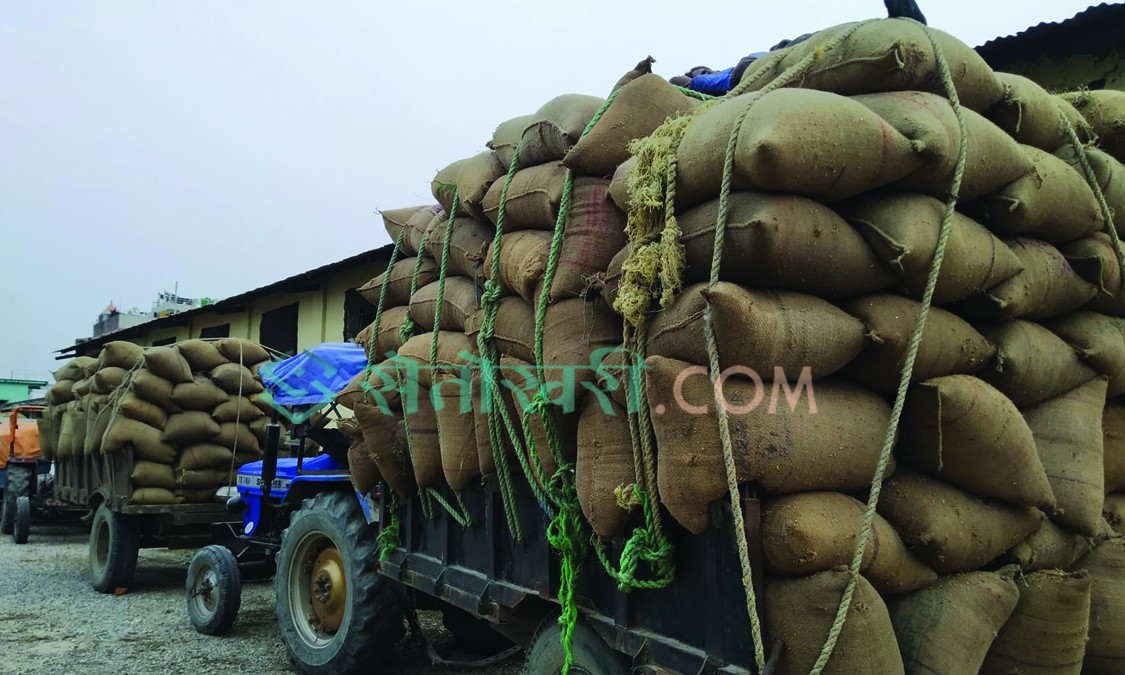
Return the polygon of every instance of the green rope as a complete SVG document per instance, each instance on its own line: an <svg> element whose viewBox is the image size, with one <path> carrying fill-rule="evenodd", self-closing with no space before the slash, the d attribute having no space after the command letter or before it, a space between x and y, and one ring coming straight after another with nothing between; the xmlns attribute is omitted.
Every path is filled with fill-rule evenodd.
<svg viewBox="0 0 1125 675"><path fill-rule="evenodd" d="M968 132L958 94L945 56L930 30L926 30L933 49L939 73L959 125L960 141L956 166L945 208L933 261L922 298L920 310L904 361L888 427L872 482L869 498L856 539L853 558L849 567L849 575L838 610L827 639L810 675L819 675L827 665L845 624L862 565L885 475L895 442L907 392L911 381L917 356L939 276L965 169L968 144Z"/></svg>
<svg viewBox="0 0 1125 675"><path fill-rule="evenodd" d="M648 527L639 527L634 529L633 534L625 543L617 568L609 559L604 549L604 544L595 536L591 538L595 551L605 570L618 584L619 591L629 592L635 589L656 590L666 587L673 579L675 570L671 544L662 536L657 536L654 530ZM649 497L644 492L639 485L633 484L632 489L634 498L643 508L646 525L653 521ZM637 574L639 565L643 560L654 573L652 579L639 579Z"/></svg>
<svg viewBox="0 0 1125 675"><path fill-rule="evenodd" d="M405 233L405 227L397 235L387 267L383 275L384 279L381 287L374 320L371 325L372 333L366 351L368 371L372 365L372 351L376 345L381 322L387 300L391 272L398 261L398 257L402 250L402 244Z"/></svg>
<svg viewBox="0 0 1125 675"><path fill-rule="evenodd" d="M676 89L686 96L703 101L711 100L719 97L696 91L686 87L676 86Z"/></svg>
<svg viewBox="0 0 1125 675"><path fill-rule="evenodd" d="M399 505L398 495L394 490L390 490L390 495L389 522L382 526L376 538L380 548L380 552L379 557L380 561L386 560L389 555L399 544L400 528Z"/></svg>
<svg viewBox="0 0 1125 675"><path fill-rule="evenodd" d="M438 349L438 342L440 331L440 322L444 301L444 297L449 257L449 251L455 220L456 209L451 209L447 221L442 243L438 277L438 286L434 312L434 319L431 340L429 362L432 378L436 373L436 364ZM453 201L455 205L460 202L459 189L453 187ZM440 186L444 189L448 189L448 186Z"/></svg>
<svg viewBox="0 0 1125 675"><path fill-rule="evenodd" d="M428 232L423 236L419 246L419 250L415 258L409 295L412 297L418 289L418 281L422 263L425 257L424 251L428 244ZM404 343L416 334L416 325L412 318L407 314L400 328L399 337L400 341Z"/></svg>
<svg viewBox="0 0 1125 675"><path fill-rule="evenodd" d="M439 505L463 528L467 528L471 526L472 522L471 517L468 512L460 495L456 497L461 507L460 511L446 500L437 490L427 487L422 490L427 496Z"/></svg>

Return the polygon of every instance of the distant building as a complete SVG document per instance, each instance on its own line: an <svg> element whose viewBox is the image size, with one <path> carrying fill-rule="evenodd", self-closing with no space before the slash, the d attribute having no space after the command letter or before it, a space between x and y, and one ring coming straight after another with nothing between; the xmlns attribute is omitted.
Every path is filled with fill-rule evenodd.
<svg viewBox="0 0 1125 675"><path fill-rule="evenodd" d="M1125 3L1105 3L1088 9L1067 20L1055 23L1042 23L1014 35L994 39L977 48L978 53L996 70L1025 76L1051 91L1070 91L1084 88L1125 90L1125 19Z"/></svg>
<svg viewBox="0 0 1125 675"><path fill-rule="evenodd" d="M111 302L99 315L91 336L95 338L144 323L152 319L153 317L136 309L126 312L122 312Z"/></svg>
<svg viewBox="0 0 1125 675"><path fill-rule="evenodd" d="M18 379L4 379L0 378L0 406L9 403L31 401L36 400L31 394L45 388L49 384L45 381Z"/></svg>

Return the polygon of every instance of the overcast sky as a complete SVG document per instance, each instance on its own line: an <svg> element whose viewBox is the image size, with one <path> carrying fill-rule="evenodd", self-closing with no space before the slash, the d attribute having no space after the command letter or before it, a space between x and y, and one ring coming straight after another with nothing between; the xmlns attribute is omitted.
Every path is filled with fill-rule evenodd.
<svg viewBox="0 0 1125 675"><path fill-rule="evenodd" d="M719 69L786 38L839 23L886 14L876 0L792 0L777 3L578 0L556 3L485 0L453 2L125 1L4 0L0 5L0 281L5 298L0 323L0 377L46 377L57 365L50 352L87 335L106 303L149 310L157 292L178 285L183 296L222 298L389 242L375 210L430 202L429 182L438 168L481 150L499 121L532 112L552 96L571 91L605 96L619 76L648 54L656 58L655 70L666 77L703 63ZM973 45L1047 21L1066 19L1089 5L1071 0L1028 0L1021 3L919 0L930 23Z"/></svg>

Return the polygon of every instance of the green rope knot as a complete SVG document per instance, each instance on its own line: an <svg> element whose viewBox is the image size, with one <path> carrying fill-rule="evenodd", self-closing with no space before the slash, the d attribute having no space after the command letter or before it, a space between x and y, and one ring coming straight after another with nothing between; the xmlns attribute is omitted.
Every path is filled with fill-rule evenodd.
<svg viewBox="0 0 1125 675"><path fill-rule="evenodd" d="M398 494L392 490L390 500L390 514L388 522L382 526L376 538L380 548L379 558L381 562L386 559L389 555L399 544L399 532L400 528L399 507Z"/></svg>

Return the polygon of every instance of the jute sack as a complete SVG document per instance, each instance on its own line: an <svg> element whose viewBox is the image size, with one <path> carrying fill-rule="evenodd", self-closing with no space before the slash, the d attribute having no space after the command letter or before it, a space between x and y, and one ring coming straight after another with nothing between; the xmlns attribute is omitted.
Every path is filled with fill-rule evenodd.
<svg viewBox="0 0 1125 675"><path fill-rule="evenodd" d="M1113 316L1125 316L1125 287L1122 283L1121 267L1108 234L1098 233L1092 236L1070 242L1060 247L1060 251L1076 273L1083 279L1096 287L1096 294L1084 308Z"/></svg>
<svg viewBox="0 0 1125 675"><path fill-rule="evenodd" d="M471 218L456 218L454 222L449 244L447 267L447 274L455 274L474 279L478 276L478 267L482 262L485 250L493 240L495 230L490 223L477 221ZM425 250L440 266L448 219L435 219L428 232Z"/></svg>
<svg viewBox="0 0 1125 675"><path fill-rule="evenodd" d="M628 147L630 141L648 136L667 120L685 114L699 105L699 101L685 95L658 75L649 73L640 76L620 89L592 130L566 153L564 164L584 175L602 177L611 175L618 165L630 158Z"/></svg>
<svg viewBox="0 0 1125 675"><path fill-rule="evenodd" d="M1125 402L1116 399L1106 401L1102 421L1104 464L1104 480L1106 494L1110 493L1125 490Z"/></svg>
<svg viewBox="0 0 1125 675"><path fill-rule="evenodd" d="M230 449L211 443L202 443L185 447L176 461L175 468L186 470L196 470L229 467L235 459L234 455Z"/></svg>
<svg viewBox="0 0 1125 675"><path fill-rule="evenodd" d="M627 213L630 211L630 199L628 189L628 181L629 177L635 169L637 162L636 157L631 157L619 165L612 175L610 185L607 192L609 197L619 209Z"/></svg>
<svg viewBox="0 0 1125 675"><path fill-rule="evenodd" d="M141 398L157 405L170 414L179 411L183 408L173 400L174 387L172 383L144 369L134 371L129 385L132 392Z"/></svg>
<svg viewBox="0 0 1125 675"><path fill-rule="evenodd" d="M56 382L63 380L73 380L81 379L86 376L85 372L88 366L94 366L100 369L97 359L85 356L80 356L67 361L62 367L52 373L52 375Z"/></svg>
<svg viewBox="0 0 1125 675"><path fill-rule="evenodd" d="M899 280L913 299L921 299L932 265L944 214L944 204L935 199L922 195L882 191L863 196L840 207L840 213L861 233L878 257ZM941 305L965 299L1012 277L1022 269L1022 264L1010 249L981 225L959 213L954 213L933 301Z"/></svg>
<svg viewBox="0 0 1125 675"><path fill-rule="evenodd" d="M415 482L404 448L394 442L395 429L399 421L397 417L385 414L376 407L358 403L354 410L356 419L359 423L364 442L383 479L387 482L388 486L402 497L409 498L415 491Z"/></svg>
<svg viewBox="0 0 1125 675"><path fill-rule="evenodd" d="M252 373L250 369L235 362L219 365L210 372L211 379L219 388L231 395L249 396L264 391L264 387L259 379Z"/></svg>
<svg viewBox="0 0 1125 675"><path fill-rule="evenodd" d="M734 189L752 189L801 195L825 202L841 201L901 179L923 166L920 144L914 144L875 113L856 101L835 94L809 89L779 89L760 97L741 96L722 102L695 117L687 129L677 150L677 204L688 207L719 195L726 146L736 118L750 105L736 143L732 183Z"/></svg>
<svg viewBox="0 0 1125 675"><path fill-rule="evenodd" d="M227 337L220 340L215 343L220 353L233 363L248 366L270 360L270 354L260 344L240 338Z"/></svg>
<svg viewBox="0 0 1125 675"><path fill-rule="evenodd" d="M506 295L516 294L528 302L533 303L537 300L536 290L545 273L552 239L550 233L535 231L518 231L502 235L500 249L500 257L498 271L502 292ZM489 247L480 273L483 279L489 279L491 275L493 248Z"/></svg>
<svg viewBox="0 0 1125 675"><path fill-rule="evenodd" d="M441 447L436 414L430 390L425 388L419 388L412 404L409 397L404 398L404 417L406 422L404 426L406 446L402 449L407 452L413 471L413 483L422 488L440 486L443 482Z"/></svg>
<svg viewBox="0 0 1125 675"><path fill-rule="evenodd" d="M131 342L121 341L110 341L104 345L100 353L96 364L98 369L109 367L118 367L127 370L133 369L144 356L144 348ZM60 378L57 379L81 379L78 377Z"/></svg>
<svg viewBox="0 0 1125 675"><path fill-rule="evenodd" d="M619 78L611 90L611 92L615 92L635 80L647 74L652 74L652 65L656 60L649 55L644 59L638 62L636 66Z"/></svg>
<svg viewBox="0 0 1125 675"><path fill-rule="evenodd" d="M702 283L687 287L671 304L651 320L646 353L702 365L709 364L707 346L704 339L704 315L710 307L720 360L720 368L724 370L733 367L751 370L764 381L771 381L777 377L796 379L807 366L813 378L828 376L846 365L860 353L864 343L863 325L856 319L824 300L808 295L786 291L750 290L728 282L720 282L711 289Z"/></svg>
<svg viewBox="0 0 1125 675"><path fill-rule="evenodd" d="M142 487L133 490L130 500L132 504L147 505L171 505L184 503L184 497L175 494L168 489L156 487Z"/></svg>
<svg viewBox="0 0 1125 675"><path fill-rule="evenodd" d="M943 578L930 587L886 600L907 675L977 675L996 634L1009 618L1019 599L1019 588L1014 580L1017 570L1013 565L994 572L976 571Z"/></svg>
<svg viewBox="0 0 1125 675"><path fill-rule="evenodd" d="M262 452L258 438L245 423L224 422L219 424L219 434L213 438L212 442L228 448L237 454L250 453L258 454Z"/></svg>
<svg viewBox="0 0 1125 675"><path fill-rule="evenodd" d="M1097 289L1079 276L1056 248L1044 242L1018 238L1005 241L1024 268L1008 279L990 288L984 293L969 299L965 306L965 311L986 319L1045 319L1063 315L1080 307L1095 296Z"/></svg>
<svg viewBox="0 0 1125 675"><path fill-rule="evenodd" d="M137 458L164 464L172 464L176 459L178 452L176 448L163 441L161 430L118 415L110 421L100 448L105 455L120 451L126 445L132 445Z"/></svg>
<svg viewBox="0 0 1125 675"><path fill-rule="evenodd" d="M228 485L234 483L235 475L228 469L209 469L191 470L179 469L174 472L175 487L178 489L201 490Z"/></svg>
<svg viewBox="0 0 1125 675"><path fill-rule="evenodd" d="M134 465L131 477L134 485L138 487L155 487L171 490L175 488L175 473L170 465L152 462L144 460L137 460Z"/></svg>
<svg viewBox="0 0 1125 675"><path fill-rule="evenodd" d="M439 330L463 330L468 319L478 309L477 286L471 279L461 276L450 276L445 279L444 288L439 280L418 289L411 298L409 306L409 316L423 331L430 331L434 330L435 311L438 305L438 296L439 290L443 291L439 319Z"/></svg>
<svg viewBox="0 0 1125 675"><path fill-rule="evenodd" d="M473 426L478 457L478 463L481 475L488 476L496 473L496 465L491 435L490 420L494 415L498 416L496 403L490 396L487 409L482 398L482 391L481 370L473 370L472 379ZM502 450L507 451L509 445L506 441L502 443ZM507 432L503 430L502 435L506 440Z"/></svg>
<svg viewBox="0 0 1125 675"><path fill-rule="evenodd" d="M73 401L76 397L73 390L75 380L64 379L56 382L48 389L46 396L48 405L61 405Z"/></svg>
<svg viewBox="0 0 1125 675"><path fill-rule="evenodd" d="M845 569L837 569L798 579L766 578L763 615L766 645L781 640L785 646L776 670L776 675L807 675L819 657L835 619L849 575ZM879 594L864 577L860 575L835 648L823 672L827 675L852 675L858 673L889 675L903 675L903 664L887 608Z"/></svg>
<svg viewBox="0 0 1125 675"><path fill-rule="evenodd" d="M92 393L93 385L93 381L91 377L86 377L75 382L72 388L73 395L78 398L82 398Z"/></svg>
<svg viewBox="0 0 1125 675"><path fill-rule="evenodd" d="M1047 477L1037 455L1033 435L1016 406L998 390L979 379L966 375L952 375L931 379L914 386L907 399L897 450L899 458L974 494L1047 509L1053 508L1055 504Z"/></svg>
<svg viewBox="0 0 1125 675"><path fill-rule="evenodd" d="M844 368L844 374L860 383L883 393L893 393L897 389L906 355L922 305L914 300L892 295L873 295L846 301L839 307L861 321L867 330L860 354ZM942 375L977 372L995 356L995 347L969 324L952 313L937 307L930 308L912 373L912 384Z"/></svg>
<svg viewBox="0 0 1125 675"><path fill-rule="evenodd" d="M216 438L220 432L220 425L212 419L209 413L202 411L185 411L170 415L164 429L163 440L167 443L175 445L188 445L207 441Z"/></svg>
<svg viewBox="0 0 1125 675"><path fill-rule="evenodd" d="M446 482L456 493L470 486L481 474L474 422L471 377L461 379L459 375L449 376L437 375L430 393L434 404L442 470Z"/></svg>
<svg viewBox="0 0 1125 675"><path fill-rule="evenodd" d="M1116 538L1103 543L1078 561L1071 569L1089 573L1091 581L1091 597L1089 631L1089 639L1086 644L1082 672L1097 675L1111 675L1125 671L1125 538Z"/></svg>
<svg viewBox="0 0 1125 675"><path fill-rule="evenodd" d="M265 417L264 413L251 402L248 397L235 397L218 405L211 412L212 418L221 423L226 422L237 422L248 424L259 418Z"/></svg>
<svg viewBox="0 0 1125 675"><path fill-rule="evenodd" d="M578 94L565 94L551 99L536 111L524 130L519 145L520 156L519 163L521 167L538 165L563 159L567 152L576 142L604 102L602 98Z"/></svg>
<svg viewBox="0 0 1125 675"><path fill-rule="evenodd" d="M509 355L523 361L532 362L534 358L535 313L531 304L519 297L510 296L501 298L498 304L494 328L494 342L501 355ZM465 333L475 341L483 322L484 314L482 309L474 313L466 322Z"/></svg>
<svg viewBox="0 0 1125 675"><path fill-rule="evenodd" d="M75 402L72 401L58 405L58 410L61 411L59 419L59 439L57 445L57 455L61 458L65 458L75 454L75 441L77 415L71 411L75 406ZM83 452L80 448L78 452Z"/></svg>
<svg viewBox="0 0 1125 675"><path fill-rule="evenodd" d="M411 285L416 263L415 256L399 260L388 270L356 289L359 294L372 305L377 307L383 285L387 284L387 296L385 302L385 308L405 305L409 303ZM417 288L423 287L436 279L437 263L429 257L423 257L418 269Z"/></svg>
<svg viewBox="0 0 1125 675"><path fill-rule="evenodd" d="M1028 173L971 205L970 212L993 232L1011 236L1026 236L1054 243L1062 243L1083 237L1103 229L1105 225L1098 203L1089 185L1081 174L1061 159L1044 151L1024 145L1023 150L1033 161L1033 169Z"/></svg>
<svg viewBox="0 0 1125 675"><path fill-rule="evenodd" d="M979 373L979 377L1001 391L1018 407L1023 408L1044 402L1093 379L1098 374L1081 361L1073 348L1052 332L1037 323L1016 320L981 327L983 335L997 347L996 357L990 365Z"/></svg>
<svg viewBox="0 0 1125 675"><path fill-rule="evenodd" d="M1100 423L1106 400L1106 380L1104 375L1025 411L1024 416L1033 433L1040 458L1058 505L1053 517L1062 525L1091 537L1097 535L1103 527L1101 512L1105 492L1104 481L1103 439Z"/></svg>
<svg viewBox="0 0 1125 675"><path fill-rule="evenodd" d="M37 422L37 429L39 437L39 442L40 450L44 458L49 459L53 459L55 455L56 443L55 435L52 425L52 416L44 410L44 413Z"/></svg>
<svg viewBox="0 0 1125 675"><path fill-rule="evenodd" d="M947 62L954 86L963 105L975 111L987 110L1003 97L1003 87L985 61L970 47L946 33L908 20L887 19L869 23L860 27L841 44L831 49L825 49L829 42L855 24L842 24L816 33L807 40L785 50L778 64L764 58L762 66L748 68L741 79L756 78L751 90L761 89L775 77L810 54L817 54L811 70L801 78L798 86L850 95L892 90L901 91L919 90L946 95L945 85L939 71L931 39L938 44ZM763 68L769 68L772 72L757 74Z"/></svg>
<svg viewBox="0 0 1125 675"><path fill-rule="evenodd" d="M373 364L367 370L356 375L343 390L337 393L335 399L340 405L353 410L356 403L361 402L371 405L384 407L396 410L401 408L398 383L399 383L397 365L391 362Z"/></svg>
<svg viewBox="0 0 1125 675"><path fill-rule="evenodd" d="M575 468L575 478L579 503L593 531L604 540L614 539L624 531L630 517L630 510L621 503L630 504L633 496L632 487L637 481L627 413L625 409L612 403L608 412L596 397L587 398L580 415L577 442L577 462Z"/></svg>
<svg viewBox="0 0 1125 675"><path fill-rule="evenodd" d="M409 305L399 307L392 307L384 311L380 319L378 334L376 337L374 355L380 358L397 351L402 345L401 326L409 315Z"/></svg>
<svg viewBox="0 0 1125 675"><path fill-rule="evenodd" d="M110 397L105 395L92 394L84 398L85 412L85 434L83 440L83 450L86 455L99 454L101 441L108 424L111 413L109 402Z"/></svg>
<svg viewBox="0 0 1125 675"><path fill-rule="evenodd" d="M891 285L894 279L856 230L830 209L807 198L749 191L731 193L720 271L720 279L745 285L799 291L826 298L843 298L878 291ZM714 239L719 203L714 200L689 211L678 218L685 260L684 282L708 281L714 250Z"/></svg>
<svg viewBox="0 0 1125 675"><path fill-rule="evenodd" d="M1084 555L1093 549L1099 538L1090 538L1071 531L1047 519L1037 530L1002 556L1001 560L1018 565L1024 572L1067 568Z"/></svg>
<svg viewBox="0 0 1125 675"><path fill-rule="evenodd" d="M369 454L362 439L356 439L350 444L348 452L348 460L349 472L353 485L360 494L366 495L379 483L380 475L377 466Z"/></svg>
<svg viewBox="0 0 1125 675"><path fill-rule="evenodd" d="M1068 573L1056 570L1031 573L1021 579L1020 598L1008 621L998 632L980 670L981 675L1004 675L1015 672L1045 674L1078 673L1082 668L1090 618L1091 596L1091 580L1088 572Z"/></svg>
<svg viewBox="0 0 1125 675"><path fill-rule="evenodd" d="M399 355L405 360L399 364L400 372L400 382L416 381L426 389L431 388L435 372L459 376L467 366L472 365L476 352L476 343L463 333L452 331L440 331L438 338L438 348L433 370L430 366L430 355L432 340L432 333L423 333L413 337L405 343L399 351ZM410 366L409 362L417 363L417 367Z"/></svg>
<svg viewBox="0 0 1125 675"><path fill-rule="evenodd" d="M431 190L434 197L447 213L455 211L457 215L465 215L478 220L484 219L481 203L492 183L505 175L507 167L501 163L495 152L485 151L468 158L455 161L438 172L431 184ZM454 195L460 196L458 203L454 204Z"/></svg>
<svg viewBox="0 0 1125 675"><path fill-rule="evenodd" d="M591 363L598 350L610 348L620 343L622 332L621 318L602 302L600 297L588 302L581 299L567 299L548 305L543 326L543 364L546 369L541 377L550 391L558 392L551 398L566 413L574 412L578 407L579 399L586 390L585 383L593 383L596 379Z"/></svg>
<svg viewBox="0 0 1125 675"><path fill-rule="evenodd" d="M1113 222L1118 234L1125 232L1125 165L1107 153L1093 147L1086 147L1085 153L1107 204L1113 215ZM1081 174L1085 175L1073 146L1067 145L1058 149L1054 154Z"/></svg>
<svg viewBox="0 0 1125 675"><path fill-rule="evenodd" d="M420 249L420 241L425 232L425 227L434 213L442 209L437 205L427 205L380 211L384 226L392 242L397 241L401 232L406 231L402 239L402 249L408 255L416 255Z"/></svg>
<svg viewBox="0 0 1125 675"><path fill-rule="evenodd" d="M561 163L554 162L522 169L514 175L508 188L505 206L505 216L502 225L505 233L517 230L531 229L538 230L553 230L558 216L558 208L564 188L566 170ZM487 217L493 224L497 224L500 202L505 180L496 181L486 195L482 206Z"/></svg>
<svg viewBox="0 0 1125 675"><path fill-rule="evenodd" d="M616 253L609 264L605 273L596 279L602 297L609 306L614 306L619 288L622 274L622 269L625 262L629 255L629 247L626 246Z"/></svg>
<svg viewBox="0 0 1125 675"><path fill-rule="evenodd" d="M1078 354L1082 361L1099 373L1108 376L1107 396L1115 396L1125 392L1125 319L1087 311L1078 311L1050 321L1045 324L1047 328L1067 342Z"/></svg>
<svg viewBox="0 0 1125 675"><path fill-rule="evenodd" d="M535 119L535 114L528 114L502 122L494 131L491 139L486 145L496 153L498 159L506 171L510 166L513 155L520 142L524 131ZM498 182L503 182L501 178Z"/></svg>
<svg viewBox="0 0 1125 675"><path fill-rule="evenodd" d="M1117 535L1125 535L1125 493L1107 494L1103 508L1103 516L1106 520L1111 531Z"/></svg>
<svg viewBox="0 0 1125 675"><path fill-rule="evenodd" d="M987 117L1020 143L1052 152L1071 142L1065 130L1064 121L1082 119L1077 110L1062 98L1052 95L1034 81L1019 75L997 72L996 76L1005 87L1005 96L985 113ZM1090 133L1083 125L1075 129L1081 140L1085 140Z"/></svg>
<svg viewBox="0 0 1125 675"><path fill-rule="evenodd" d="M895 187L911 192L917 192L943 199L951 188L960 151L961 132L957 117L949 101L942 96L916 91L864 94L853 98L878 114L908 139L921 144L921 154L925 161L923 167L895 183ZM1002 130L972 110L962 109L967 134L966 156L959 195L960 199L966 201L981 197L1003 187L1031 170L1033 164L1016 142Z"/></svg>
<svg viewBox="0 0 1125 675"><path fill-rule="evenodd" d="M818 490L847 491L869 488L890 416L888 403L875 394L847 384L827 380L816 383L815 388L778 382L768 393L753 382L731 378L724 383L721 391L728 408L728 419L735 446L736 471L739 482L754 480L768 493L788 493ZM657 356L647 357L646 393L658 447L657 476L661 500L679 523L694 533L702 532L708 522L708 503L727 494L727 482L715 408L717 399L714 387L702 367Z"/></svg>
<svg viewBox="0 0 1125 675"><path fill-rule="evenodd" d="M175 346L162 346L160 347L151 347L145 351L144 356L145 366L147 370L173 383L192 382L192 369Z"/></svg>
<svg viewBox="0 0 1125 675"><path fill-rule="evenodd" d="M1004 553L1038 529L1045 516L1036 509L999 500L981 499L923 474L901 466L885 483L878 505L878 512L890 522L913 553L938 573L963 572L980 568Z"/></svg>
<svg viewBox="0 0 1125 675"><path fill-rule="evenodd" d="M111 366L96 372L93 377L93 389L95 393L104 394L109 394L116 390L122 383L127 373L124 369Z"/></svg>
<svg viewBox="0 0 1125 675"><path fill-rule="evenodd" d="M373 324L369 324L357 333L351 341L363 347L366 352L371 348L371 340L374 330Z"/></svg>
<svg viewBox="0 0 1125 675"><path fill-rule="evenodd" d="M1075 106L1091 126L1098 139L1100 147L1120 161L1125 163L1125 92L1113 90L1097 90L1064 94L1063 98Z"/></svg>
<svg viewBox="0 0 1125 675"><path fill-rule="evenodd" d="M143 400L131 393L126 393L116 402L117 414L133 419L159 429L164 428L169 416L158 406Z"/></svg>
<svg viewBox="0 0 1125 675"><path fill-rule="evenodd" d="M170 399L177 407L186 410L208 411L230 399L230 395L221 389L209 378L205 375L195 375L192 382L176 384L171 390Z"/></svg>
<svg viewBox="0 0 1125 675"><path fill-rule="evenodd" d="M803 576L850 564L866 506L850 496L833 492L807 492L773 499L765 503L762 515L762 548L767 572L785 576ZM875 515L860 571L880 594L889 595L909 592L928 586L937 580L937 575L913 556L890 524L879 515Z"/></svg>
<svg viewBox="0 0 1125 675"><path fill-rule="evenodd" d="M628 241L625 231L626 215L607 196L608 181L594 178L580 178L576 180L567 216L565 234L560 245L558 263L550 292L551 301L586 295L588 290L596 285L597 275L604 273L614 256Z"/></svg>
<svg viewBox="0 0 1125 675"><path fill-rule="evenodd" d="M205 372L229 361L218 349L215 342L198 339L192 339L177 343L177 348L189 365L193 372Z"/></svg>

